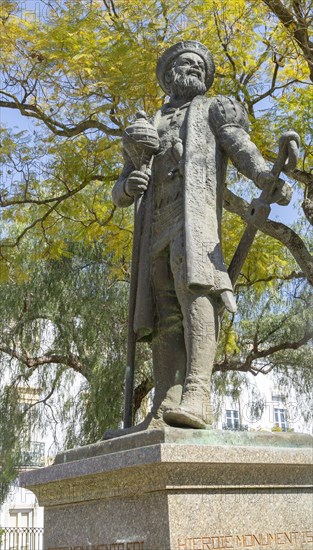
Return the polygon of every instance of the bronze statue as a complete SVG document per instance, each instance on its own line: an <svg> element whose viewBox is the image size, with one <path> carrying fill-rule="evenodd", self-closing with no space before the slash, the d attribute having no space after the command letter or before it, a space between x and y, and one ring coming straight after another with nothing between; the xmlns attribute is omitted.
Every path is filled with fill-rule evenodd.
<svg viewBox="0 0 313 550"><path fill-rule="evenodd" d="M233 288L223 257L221 246L221 222L226 171L228 159L260 189L275 190L272 202L287 204L291 197L290 186L278 178L277 167L272 172L249 136L247 114L241 104L227 97L206 97L205 94L213 83L215 67L211 54L204 45L196 41L184 41L170 47L163 54L157 64L157 79L169 100L154 117L152 131L143 114L139 114L134 134L138 133L140 140L146 123L148 140L152 141L144 162L129 144L130 131L124 135L124 169L112 191L114 203L120 207L128 207L136 201L137 218L141 219L135 231L134 251L138 267L133 274L131 297L133 302L130 322L134 340L151 339L155 388L152 410L140 425L110 433L108 437L130 433L145 429L159 428L166 425L190 428L208 428L212 423L210 399L210 383L218 339L220 314L225 307L231 312L237 311ZM284 144L286 150L283 165L288 155L297 157L298 140L296 133L290 132Z"/></svg>

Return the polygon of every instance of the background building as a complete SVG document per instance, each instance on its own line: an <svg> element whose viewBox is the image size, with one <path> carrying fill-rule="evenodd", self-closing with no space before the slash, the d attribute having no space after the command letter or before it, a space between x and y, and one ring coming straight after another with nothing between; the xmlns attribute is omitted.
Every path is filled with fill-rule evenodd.
<svg viewBox="0 0 313 550"><path fill-rule="evenodd" d="M43 522L43 508L39 506L36 497L32 492L19 487L17 479L11 486L5 502L0 510L0 550L42 550ZM46 443L41 436L40 424L34 421L31 405L37 402L41 392L36 388L27 387L29 388L20 388L20 405L23 410L27 410L26 415L27 420L22 437L22 459L21 469L32 469L42 467L49 463L46 453Z"/></svg>
<svg viewBox="0 0 313 550"><path fill-rule="evenodd" d="M230 385L223 399L218 400L217 420L214 427L219 429L228 430L257 431L262 430L276 432L295 432L312 434L313 430L310 411L312 410L312 404L308 403L304 404L299 404L299 398L294 390L288 387L278 386L274 376L271 373L255 377L249 373L245 375L248 385L243 384L239 394Z"/></svg>

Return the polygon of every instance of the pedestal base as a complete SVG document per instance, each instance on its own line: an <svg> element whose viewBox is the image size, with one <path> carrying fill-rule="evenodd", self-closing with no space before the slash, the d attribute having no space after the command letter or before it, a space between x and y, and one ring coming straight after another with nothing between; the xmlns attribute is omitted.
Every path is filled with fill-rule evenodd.
<svg viewBox="0 0 313 550"><path fill-rule="evenodd" d="M35 492L41 505L45 505L45 523L44 550L209 550L218 549L311 550L313 546L313 531L312 527L313 505L311 492L312 480L312 438L306 434L236 433L168 428L137 434L84 447L60 454L54 466L22 474L21 484Z"/></svg>

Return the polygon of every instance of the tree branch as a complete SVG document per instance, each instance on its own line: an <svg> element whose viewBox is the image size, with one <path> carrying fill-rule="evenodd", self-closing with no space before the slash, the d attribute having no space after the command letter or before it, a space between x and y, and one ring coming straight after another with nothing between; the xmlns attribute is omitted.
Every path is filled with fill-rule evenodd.
<svg viewBox="0 0 313 550"><path fill-rule="evenodd" d="M18 245L25 234L39 223L43 223L49 216L52 212L56 210L57 206L64 200L63 195L56 199L53 205L48 209L44 215L39 218L35 219L32 223L23 230L13 243L8 243L2 242L0 248L12 248ZM90 183L90 181L97 180L99 176L91 176L86 180L79 186L73 190L69 191L65 197L68 198L74 195L80 191Z"/></svg>
<svg viewBox="0 0 313 550"><path fill-rule="evenodd" d="M296 169L290 171L282 169L282 170L287 176L291 177L300 183L304 184L305 188L305 198L301 206L302 206L305 215L312 226L313 224L313 174L304 170ZM271 152L266 152L263 157L273 163L276 159L275 155Z"/></svg>
<svg viewBox="0 0 313 550"><path fill-rule="evenodd" d="M313 260L312 256L304 243L297 233L287 226L279 222L267 220L259 224L257 228L264 233L276 239L286 246L296 261L303 272L309 283L313 286ZM249 205L247 202L233 193L228 189L226 189L224 197L224 206L226 210L240 216L245 222L248 213Z"/></svg>
<svg viewBox="0 0 313 550"><path fill-rule="evenodd" d="M249 372L255 375L259 373L267 374L269 372L274 368L274 365L270 366L267 370L264 369L264 365L259 367L253 365L253 362L272 355L281 351L292 350L296 350L310 341L313 335L313 331L309 330L300 340L293 342L283 342L265 349L259 350L254 347L250 354L248 354L244 362L241 362L232 357L230 358L225 358L223 362L216 362L213 368L213 372L239 371L240 372Z"/></svg>
<svg viewBox="0 0 313 550"><path fill-rule="evenodd" d="M119 16L116 10L113 0L103 0L103 3L105 7L106 7L111 18L112 18L112 15L115 18L119 18Z"/></svg>
<svg viewBox="0 0 313 550"><path fill-rule="evenodd" d="M271 86L267 91L260 95L254 100L250 103L253 105L272 94L275 90L276 88L276 84L279 67L278 61L274 61L274 68L272 76Z"/></svg>
<svg viewBox="0 0 313 550"><path fill-rule="evenodd" d="M270 47L268 46L264 52L262 53L254 66L244 77L242 83L246 86L248 85L250 81L266 60L268 56L270 51ZM272 76L272 88L273 86L273 80L277 81L275 76L275 80Z"/></svg>
<svg viewBox="0 0 313 550"><path fill-rule="evenodd" d="M68 191L68 192L63 194L56 197L52 197L45 199L13 199L7 200L3 199L0 194L0 207L5 207L17 205L33 204L40 205L50 204L55 202L59 204L63 201L69 198L83 189L87 185L92 181L104 181L108 179L108 176L98 175L94 175L89 177L87 183L85 182L76 188Z"/></svg>
<svg viewBox="0 0 313 550"><path fill-rule="evenodd" d="M273 275L266 277L257 279L252 281L248 279L244 282L236 283L236 288L245 287L250 287L256 284L261 283L265 283L273 281L287 281L297 279L305 278L305 276L303 272L299 272L293 271L289 274L284 276L277 276Z"/></svg>
<svg viewBox="0 0 313 550"><path fill-rule="evenodd" d="M56 376L52 384L51 390L46 395L44 398L40 399L33 403L30 403L28 407L25 409L24 413L26 416L28 412L34 407L36 407L41 404L47 405L48 400L51 398L57 386L57 384L62 374L60 371Z"/></svg>
<svg viewBox="0 0 313 550"><path fill-rule="evenodd" d="M235 62L229 53L228 49L229 39L226 38L227 42L226 43L221 34L221 30L219 24L218 16L216 11L214 11L214 16L215 26L219 40L220 43L224 51L227 58L232 66L233 74L236 75L237 71Z"/></svg>
<svg viewBox="0 0 313 550"><path fill-rule="evenodd" d="M303 16L298 5L297 7L293 1L293 6L295 10L295 15L287 8L283 4L280 0L262 0L272 12L277 16L279 20L295 39L301 49L308 64L311 79L313 82L313 45L309 38L308 29L309 24Z"/></svg>
<svg viewBox="0 0 313 550"><path fill-rule="evenodd" d="M0 344L0 352L10 356L11 358L19 361L29 368L34 369L40 366L51 364L62 364L67 366L71 368L82 375L87 379L87 372L85 367L77 355L70 353L68 355L54 354L55 353L41 355L36 357L30 357L27 355L19 352L3 344Z"/></svg>
<svg viewBox="0 0 313 550"><path fill-rule="evenodd" d="M0 107L1 107L19 110L22 115L28 117L35 118L41 121L56 135L64 137L73 137L91 129L96 129L101 131L108 135L115 136L122 136L122 130L111 128L105 124L97 120L94 120L90 118L81 122L74 126L70 127L46 115L38 106L19 102L16 97L1 90L0 94L13 98L13 101L8 101L0 100Z"/></svg>

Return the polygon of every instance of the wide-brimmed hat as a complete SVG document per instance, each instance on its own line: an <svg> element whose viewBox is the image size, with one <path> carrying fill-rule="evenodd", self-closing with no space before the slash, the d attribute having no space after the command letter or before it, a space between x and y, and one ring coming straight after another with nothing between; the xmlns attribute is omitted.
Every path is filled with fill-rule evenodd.
<svg viewBox="0 0 313 550"><path fill-rule="evenodd" d="M172 46L165 50L157 62L156 73L159 84L166 93L169 94L170 90L168 85L165 80L165 76L172 63L176 57L183 53L190 52L198 54L203 60L205 64L206 72L205 85L208 90L212 84L214 79L215 67L211 53L208 48L198 41L190 40L185 41L182 41Z"/></svg>

